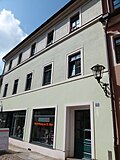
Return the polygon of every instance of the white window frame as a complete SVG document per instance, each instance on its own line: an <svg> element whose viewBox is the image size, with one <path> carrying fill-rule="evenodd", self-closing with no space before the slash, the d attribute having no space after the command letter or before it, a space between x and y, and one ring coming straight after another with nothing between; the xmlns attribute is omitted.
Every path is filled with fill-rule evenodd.
<svg viewBox="0 0 120 160"><path fill-rule="evenodd" d="M117 36L111 36L110 40L111 44L112 51L111 49L112 52L113 60L115 66L116 66L120 65L120 63L116 63L116 57L115 44L114 42L117 37L120 37L120 35L115 35Z"/></svg>
<svg viewBox="0 0 120 160"><path fill-rule="evenodd" d="M46 37L46 47L51 46L55 41L55 27L51 29L47 32ZM53 31L53 42L51 43L47 43L48 41L48 34L51 32Z"/></svg>
<svg viewBox="0 0 120 160"><path fill-rule="evenodd" d="M84 61L83 54L83 48L81 48L76 50L75 50L67 55L67 68L66 75L66 79L73 79L80 76L83 76L84 71L83 73L84 69L83 68L83 59ZM82 74L71 77L67 76L69 75L69 56L76 54L78 52L82 53L81 54L81 73Z"/></svg>
<svg viewBox="0 0 120 160"><path fill-rule="evenodd" d="M53 149L56 149L56 143L57 129L57 123L58 111L58 107L56 106L42 106L40 107L33 107L32 110L31 114L33 115L33 110L38 109L48 109L55 108L55 114L54 127L54 134L53 145ZM31 135L32 123L32 119L31 117L31 123L30 130L30 134L29 141L31 137ZM41 147L42 147L42 146L41 145Z"/></svg>
<svg viewBox="0 0 120 160"><path fill-rule="evenodd" d="M72 31L71 30L70 25L72 24L70 22L72 17L74 17L78 12L79 14L79 25L78 29L81 27L82 23L82 17L81 12L81 8L78 9L71 14L68 19L69 23L68 24L68 29L69 33L74 32L76 29Z"/></svg>
<svg viewBox="0 0 120 160"><path fill-rule="evenodd" d="M36 41L32 43L30 47L30 57L33 57L35 54L37 50L36 48L37 46L37 42ZM31 55L32 47L34 44L35 46L35 53L34 51L33 55Z"/></svg>
<svg viewBox="0 0 120 160"><path fill-rule="evenodd" d="M52 62L45 64L42 68L42 80L41 84L42 82L41 86L44 87L51 85L52 85L53 81L53 63L54 65L53 60ZM51 74L51 83L47 85L43 85L44 75L44 68L49 65L51 64L52 65Z"/></svg>

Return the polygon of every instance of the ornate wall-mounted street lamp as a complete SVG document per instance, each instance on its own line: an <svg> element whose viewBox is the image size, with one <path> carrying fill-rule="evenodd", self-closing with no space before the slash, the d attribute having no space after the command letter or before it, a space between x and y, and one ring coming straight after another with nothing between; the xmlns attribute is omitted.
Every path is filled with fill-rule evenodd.
<svg viewBox="0 0 120 160"><path fill-rule="evenodd" d="M102 65L96 64L98 65L93 66L91 69L93 72L93 74L95 78L100 85L104 92L106 97L109 97L107 98L111 97L110 88L109 89L109 84L107 83L102 82L101 80L103 76L103 74L105 67Z"/></svg>

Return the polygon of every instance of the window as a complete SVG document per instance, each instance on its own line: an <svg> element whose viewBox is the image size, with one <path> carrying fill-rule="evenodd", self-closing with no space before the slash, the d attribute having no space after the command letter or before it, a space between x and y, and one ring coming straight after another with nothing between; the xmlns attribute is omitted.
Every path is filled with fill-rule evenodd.
<svg viewBox="0 0 120 160"><path fill-rule="evenodd" d="M10 60L8 71L9 70L11 69L13 60Z"/></svg>
<svg viewBox="0 0 120 160"><path fill-rule="evenodd" d="M19 56L18 60L18 64L20 64L22 59L22 53L20 53Z"/></svg>
<svg viewBox="0 0 120 160"><path fill-rule="evenodd" d="M31 88L32 77L32 73L31 73L27 75L26 84L25 91L32 89Z"/></svg>
<svg viewBox="0 0 120 160"><path fill-rule="evenodd" d="M11 128L11 124L12 116L12 112L0 112L0 128L9 128L10 131ZM9 133L10 133L10 132L9 131Z"/></svg>
<svg viewBox="0 0 120 160"><path fill-rule="evenodd" d="M120 8L120 0L113 0L113 5L115 10L116 9Z"/></svg>
<svg viewBox="0 0 120 160"><path fill-rule="evenodd" d="M8 84L5 84L3 95L3 97L6 97L8 88Z"/></svg>
<svg viewBox="0 0 120 160"><path fill-rule="evenodd" d="M51 76L52 68L52 64L49 65L44 67L43 80L43 85L46 85L51 83Z"/></svg>
<svg viewBox="0 0 120 160"><path fill-rule="evenodd" d="M30 57L34 55L35 53L36 43L34 43L31 47L31 52Z"/></svg>
<svg viewBox="0 0 120 160"><path fill-rule="evenodd" d="M53 39L54 31L53 29L50 33L48 33L47 41L47 45L49 45L53 43Z"/></svg>
<svg viewBox="0 0 120 160"><path fill-rule="evenodd" d="M12 119L12 121L10 133L10 137L16 138L19 139L23 139L23 135L24 129L25 119L26 111L19 111L17 112L13 112Z"/></svg>
<svg viewBox="0 0 120 160"><path fill-rule="evenodd" d="M10 137L15 138L22 140L23 138L24 129L25 119L26 111L15 111L13 112L4 112L0 113L0 128L9 128L9 133Z"/></svg>
<svg viewBox="0 0 120 160"><path fill-rule="evenodd" d="M31 142L36 144L48 147L53 147L54 132L54 128L55 114L55 109L53 108L49 109L39 109L39 110L37 109L33 110L33 117L31 137Z"/></svg>
<svg viewBox="0 0 120 160"><path fill-rule="evenodd" d="M116 57L116 62L117 64L120 63L120 38L116 38L118 39L115 39L115 45Z"/></svg>
<svg viewBox="0 0 120 160"><path fill-rule="evenodd" d="M77 29L78 27L79 29L80 22L79 17L79 13L77 13L77 14L70 18L70 30L71 32Z"/></svg>
<svg viewBox="0 0 120 160"><path fill-rule="evenodd" d="M81 54L82 53L78 52L74 54L69 56L68 59L68 78L76 76L81 74Z"/></svg>
<svg viewBox="0 0 120 160"><path fill-rule="evenodd" d="M18 80L17 78L14 82L13 93L11 94L16 94L17 92L18 84Z"/></svg>

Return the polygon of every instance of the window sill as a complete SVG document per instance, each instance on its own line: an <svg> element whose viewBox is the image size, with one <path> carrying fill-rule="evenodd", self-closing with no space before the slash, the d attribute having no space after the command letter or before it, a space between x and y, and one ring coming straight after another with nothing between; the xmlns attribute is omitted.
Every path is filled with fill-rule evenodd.
<svg viewBox="0 0 120 160"><path fill-rule="evenodd" d="M25 92L32 90L30 89L25 89Z"/></svg>
<svg viewBox="0 0 120 160"><path fill-rule="evenodd" d="M72 29L71 28L69 33L71 33L75 31L81 27L76 27L78 28Z"/></svg>
<svg viewBox="0 0 120 160"><path fill-rule="evenodd" d="M18 140L23 141L23 138L19 138L12 136L8 136L11 138Z"/></svg>
<svg viewBox="0 0 120 160"><path fill-rule="evenodd" d="M72 78L83 75L80 73L73 76L68 76L68 79Z"/></svg>
<svg viewBox="0 0 120 160"><path fill-rule="evenodd" d="M53 144L52 146L44 144L39 142L32 141L29 143L33 144L43 147L51 149L53 149Z"/></svg>
<svg viewBox="0 0 120 160"><path fill-rule="evenodd" d="M48 47L54 43L52 42L51 42L47 44L46 47Z"/></svg>
<svg viewBox="0 0 120 160"><path fill-rule="evenodd" d="M50 83L42 84L42 88L43 87L47 85L51 85L51 81Z"/></svg>

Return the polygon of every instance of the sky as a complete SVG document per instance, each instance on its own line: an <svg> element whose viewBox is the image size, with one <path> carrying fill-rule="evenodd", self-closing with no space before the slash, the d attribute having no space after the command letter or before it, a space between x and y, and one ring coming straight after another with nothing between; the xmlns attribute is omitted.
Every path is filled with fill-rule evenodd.
<svg viewBox="0 0 120 160"><path fill-rule="evenodd" d="M36 29L49 18L67 3L71 0L0 0L0 74L2 74L3 66L2 57L5 55L13 48L18 44L26 37Z"/></svg>

